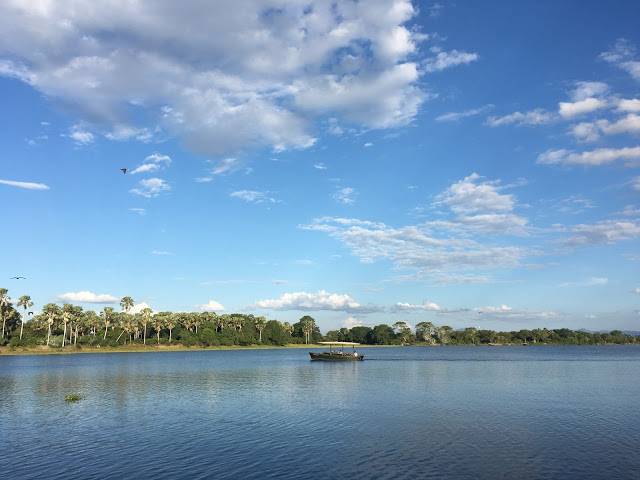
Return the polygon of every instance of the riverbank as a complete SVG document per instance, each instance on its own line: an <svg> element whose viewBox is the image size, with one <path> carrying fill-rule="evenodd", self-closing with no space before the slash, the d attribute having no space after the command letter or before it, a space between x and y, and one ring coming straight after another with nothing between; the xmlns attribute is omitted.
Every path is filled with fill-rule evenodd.
<svg viewBox="0 0 640 480"><path fill-rule="evenodd" d="M135 344L130 346L111 347L89 346L82 346L80 349L75 346L68 346L64 348L57 348L44 346L28 347L0 347L0 356L21 355L57 355L91 353L127 353L150 352L193 351L224 350L248 350L271 349L287 349L322 348L322 346L313 344L289 344L284 346L262 345L240 346L189 347L186 347L180 344L170 345L143 345Z"/></svg>

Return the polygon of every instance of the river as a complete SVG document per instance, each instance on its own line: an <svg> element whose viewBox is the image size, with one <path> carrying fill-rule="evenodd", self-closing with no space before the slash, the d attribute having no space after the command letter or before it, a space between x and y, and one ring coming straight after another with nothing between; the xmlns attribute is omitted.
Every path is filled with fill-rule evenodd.
<svg viewBox="0 0 640 480"><path fill-rule="evenodd" d="M537 479L640 478L640 346L515 346L507 347L364 347L364 362L332 363L310 362L307 350L293 349L10 356L0 356L0 477L10 479L139 479L265 479L332 478L363 479L491 479L502 478ZM80 402L66 403L66 394L81 394Z"/></svg>

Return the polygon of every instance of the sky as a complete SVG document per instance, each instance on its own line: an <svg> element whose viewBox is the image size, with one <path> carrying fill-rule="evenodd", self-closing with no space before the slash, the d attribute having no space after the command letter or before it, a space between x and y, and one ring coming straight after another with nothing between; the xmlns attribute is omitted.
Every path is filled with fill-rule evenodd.
<svg viewBox="0 0 640 480"><path fill-rule="evenodd" d="M7 1L0 3L0 202L4 226L1 241L0 283L13 299L30 294L37 314L47 302L70 303L98 312L130 295L139 309L251 314L293 323L310 314L322 331L402 321L505 331L538 328L640 330L640 3L636 1L437 2L397 0L355 1L238 0L232 4L199 0L135 2L61 0Z"/></svg>

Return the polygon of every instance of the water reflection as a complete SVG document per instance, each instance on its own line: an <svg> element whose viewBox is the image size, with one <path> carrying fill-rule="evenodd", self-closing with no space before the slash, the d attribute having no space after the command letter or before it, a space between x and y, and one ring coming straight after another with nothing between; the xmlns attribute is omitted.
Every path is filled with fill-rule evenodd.
<svg viewBox="0 0 640 480"><path fill-rule="evenodd" d="M327 363L310 362L305 350L175 352L152 354L112 354L0 357L0 423L11 435L0 438L0 462L18 478L40 478L45 470L49 478L67 478L72 475L89 478L299 478L312 472L354 478L599 478L633 478L640 470L640 461L635 453L640 436L640 414L636 406L640 387L634 380L640 373L640 349L541 349L413 348L401 349L368 348L365 362ZM81 402L67 404L63 398L70 392L84 396Z"/></svg>

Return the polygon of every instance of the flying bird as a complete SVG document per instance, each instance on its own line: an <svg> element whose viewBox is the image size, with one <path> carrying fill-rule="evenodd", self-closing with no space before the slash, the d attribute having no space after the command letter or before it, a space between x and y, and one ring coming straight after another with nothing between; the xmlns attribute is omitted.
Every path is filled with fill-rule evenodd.
<svg viewBox="0 0 640 480"><path fill-rule="evenodd" d="M29 311L31 312L28 312L28 315L33 315L33 311Z"/></svg>
<svg viewBox="0 0 640 480"><path fill-rule="evenodd" d="M130 169L124 168L123 168L119 170L123 171L124 174L126 174L126 172Z"/></svg>
<svg viewBox="0 0 640 480"><path fill-rule="evenodd" d="M13 277L9 277L12 279L26 279L26 277L20 276L17 276Z"/></svg>

